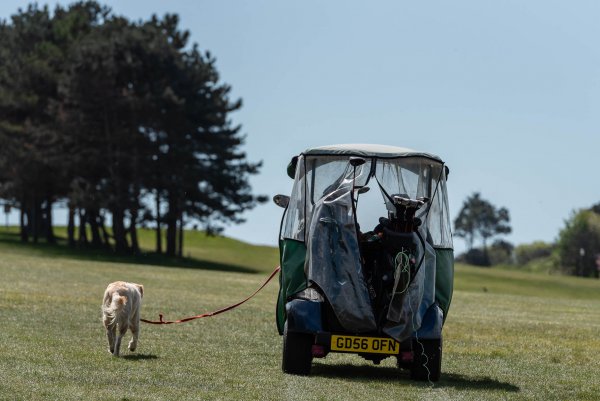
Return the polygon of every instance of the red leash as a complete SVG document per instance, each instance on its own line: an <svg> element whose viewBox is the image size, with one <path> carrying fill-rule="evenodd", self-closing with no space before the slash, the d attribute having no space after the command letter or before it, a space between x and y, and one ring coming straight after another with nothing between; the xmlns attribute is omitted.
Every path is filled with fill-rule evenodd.
<svg viewBox="0 0 600 401"><path fill-rule="evenodd" d="M212 312L205 313L203 314L185 318L173 321L165 321L163 318L163 314L159 314L159 321L152 321L144 319L140 319L140 321L151 324L169 324L182 323L201 318L214 316L233 309L241 305L249 300L265 287L280 270L280 266L277 266L276 268L257 290L251 295L245 299L237 303Z"/></svg>

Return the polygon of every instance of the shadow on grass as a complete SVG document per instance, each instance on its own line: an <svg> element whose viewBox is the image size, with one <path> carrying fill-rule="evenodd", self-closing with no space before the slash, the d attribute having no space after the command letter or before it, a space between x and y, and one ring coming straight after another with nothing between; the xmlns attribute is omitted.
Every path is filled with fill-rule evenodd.
<svg viewBox="0 0 600 401"><path fill-rule="evenodd" d="M259 273L259 270L239 265L223 263L187 257L171 257L163 254L159 254L151 252L143 252L137 255L118 254L108 249L96 249L88 247L82 248L73 248L68 246L65 238L57 237L57 244L51 244L41 242L36 244L21 242L19 234L15 233L0 232L0 245L7 244L13 249L26 252L28 256L37 256L47 258L64 258L100 262L136 264L141 264L168 267L176 267L220 271L246 273Z"/></svg>
<svg viewBox="0 0 600 401"><path fill-rule="evenodd" d="M412 381L410 378L410 374L408 370L401 370L396 368L371 366L359 366L347 364L341 365L328 365L315 362L311 371L311 375L328 378L343 378L350 381L369 382L377 381L382 382L386 382L404 380L418 386L431 387L431 383ZM519 387L512 384L481 376L477 377L473 377L457 374L446 374L442 372L440 381L434 384L434 388L449 388L475 390L501 390L511 392L516 392L521 391Z"/></svg>
<svg viewBox="0 0 600 401"><path fill-rule="evenodd" d="M122 357L123 359L136 361L141 360L149 360L158 359L158 356L157 356L153 354L131 354L123 356Z"/></svg>
<svg viewBox="0 0 600 401"><path fill-rule="evenodd" d="M474 377L457 374L446 374L442 373L440 380L436 385L436 387L450 387L458 389L487 390L501 390L511 392L517 392L521 391L519 387L510 383L498 381L489 377L481 376Z"/></svg>
<svg viewBox="0 0 600 401"><path fill-rule="evenodd" d="M311 375L323 377L336 378L344 378L353 381L360 381L364 382L371 381L379 381L386 382L399 379L405 376L409 378L407 371L397 369L388 367L366 366L360 366L348 364L338 365L334 365L322 364L314 361L311 370Z"/></svg>

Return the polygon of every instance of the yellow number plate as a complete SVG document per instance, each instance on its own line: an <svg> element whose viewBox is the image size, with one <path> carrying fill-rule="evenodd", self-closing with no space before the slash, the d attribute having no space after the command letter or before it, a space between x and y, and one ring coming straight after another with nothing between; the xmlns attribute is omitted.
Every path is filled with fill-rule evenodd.
<svg viewBox="0 0 600 401"><path fill-rule="evenodd" d="M390 338L372 337L346 336L335 335L331 335L331 351L345 352L362 353L396 354L399 354L400 350L399 343Z"/></svg>

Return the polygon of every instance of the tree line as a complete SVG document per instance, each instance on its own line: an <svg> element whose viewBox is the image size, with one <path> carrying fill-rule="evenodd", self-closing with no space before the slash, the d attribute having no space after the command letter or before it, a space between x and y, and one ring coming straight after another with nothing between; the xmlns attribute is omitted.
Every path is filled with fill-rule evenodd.
<svg viewBox="0 0 600 401"><path fill-rule="evenodd" d="M209 230L220 230L225 223L242 223L241 213L265 199L252 193L248 177L258 173L261 164L249 161L242 149L245 139L240 126L232 124L230 114L242 107L241 99L230 99L230 86L220 82L214 59L208 51L202 53L196 44L189 45L189 32L180 29L177 15L154 16L145 21L131 21L94 1L82 1L66 7L57 6L53 11L33 3L0 23L0 198L20 210L20 234L22 241L37 241L41 238L54 243L52 206L61 201L68 210L67 242L72 246L110 247L119 252L140 252L136 228L150 222L156 229L156 251L182 255L184 224L198 222Z"/></svg>
<svg viewBox="0 0 600 401"><path fill-rule="evenodd" d="M498 208L475 192L466 198L454 222L454 235L465 240L468 250L457 257L459 261L481 266L488 266L502 264L511 264L519 266L527 266L548 271L559 271L565 274L586 277L600 278L600 203L580 210L574 211L558 234L557 240L551 244L540 241L516 246L498 237L511 232L509 211L503 207ZM481 241L481 247L474 246L477 240ZM491 238L497 239L489 245Z"/></svg>

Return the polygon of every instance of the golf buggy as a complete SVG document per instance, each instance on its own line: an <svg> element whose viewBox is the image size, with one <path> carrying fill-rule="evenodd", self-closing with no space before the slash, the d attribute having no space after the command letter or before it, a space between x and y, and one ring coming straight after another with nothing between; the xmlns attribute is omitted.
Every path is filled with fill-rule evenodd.
<svg viewBox="0 0 600 401"><path fill-rule="evenodd" d="M278 332L283 336L282 371L293 374L309 374L313 358L322 358L331 352L354 353L377 364L386 357L395 357L399 368L410 369L412 379L436 381L440 378L442 351L442 328L449 309L453 288L453 250L446 189L448 169L438 156L399 147L376 145L333 145L309 149L293 158L287 172L294 180L291 196L276 195L273 202L285 209L280 228L280 288L276 312Z"/></svg>

